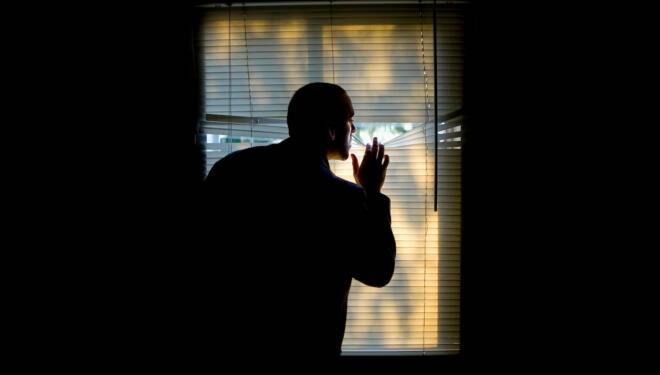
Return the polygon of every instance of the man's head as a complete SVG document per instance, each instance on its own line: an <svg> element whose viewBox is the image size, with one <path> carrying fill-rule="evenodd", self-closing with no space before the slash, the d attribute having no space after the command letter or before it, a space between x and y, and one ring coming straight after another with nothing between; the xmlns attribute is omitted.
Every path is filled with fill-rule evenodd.
<svg viewBox="0 0 660 375"><path fill-rule="evenodd" d="M350 97L343 88L336 84L321 82L315 82L303 86L295 92L289 104L287 120L290 137L317 144L327 148L327 155L328 159L346 160L349 156L349 150L351 146L351 134L355 132L353 121L354 111Z"/></svg>

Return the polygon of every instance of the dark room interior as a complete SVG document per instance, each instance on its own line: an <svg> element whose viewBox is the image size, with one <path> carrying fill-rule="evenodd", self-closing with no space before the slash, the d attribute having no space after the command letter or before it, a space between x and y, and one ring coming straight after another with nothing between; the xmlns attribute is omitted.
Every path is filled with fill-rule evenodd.
<svg viewBox="0 0 660 375"><path fill-rule="evenodd" d="M40 181L73 180L75 188L43 198L44 221L60 222L60 211L76 218L66 232L52 229L50 235L85 255L65 260L67 277L40 290L46 299L38 304L57 311L32 328L47 336L39 347L59 347L62 336L71 344L46 356L53 367L69 366L95 370L205 372L226 371L213 348L189 354L190 347L179 340L187 327L179 319L192 317L182 286L194 272L196 239L201 235L196 217L200 208L199 189L204 176L205 153L197 141L200 98L196 56L193 49L194 7L205 2L152 2L148 5L121 4L84 7L53 7L59 18L44 13L28 18L48 29L48 42L38 48L53 61L46 90L39 92L50 97L45 111L63 118L74 118L73 125L54 135L72 148L48 162L59 167L41 171ZM545 107L557 90L554 50L562 36L544 30L555 11L470 0L467 13L465 84L465 135L462 170L461 348L458 355L343 357L340 364L346 372L359 365L371 372L400 373L428 367L440 373L508 372L529 374L555 370L568 371L567 361L592 360L591 335L595 331L587 311L577 309L583 298L572 290L573 269L563 272L564 260L550 256L565 246L565 235L548 235L549 212L556 212L564 202L554 193L565 188L560 176L578 171L559 170L558 163L569 157L566 153L548 161L549 142L545 130L553 127L559 116ZM259 354L250 351L245 354L247 367L259 362ZM75 95L61 95L60 90L74 88ZM34 58L29 67L39 67L41 59ZM91 130L86 124L92 118L96 124ZM28 9L19 14L32 15Z"/></svg>

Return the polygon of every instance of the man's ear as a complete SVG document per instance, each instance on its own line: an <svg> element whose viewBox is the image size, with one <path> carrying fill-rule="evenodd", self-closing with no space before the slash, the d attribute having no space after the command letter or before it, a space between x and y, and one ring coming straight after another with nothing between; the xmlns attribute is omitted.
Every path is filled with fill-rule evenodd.
<svg viewBox="0 0 660 375"><path fill-rule="evenodd" d="M328 127L328 131L329 139L332 141L334 141L336 137L336 130L332 127Z"/></svg>
<svg viewBox="0 0 660 375"><path fill-rule="evenodd" d="M334 141L336 137L336 131L335 126L333 126L332 122L326 119L322 120L327 130L328 138L330 141Z"/></svg>

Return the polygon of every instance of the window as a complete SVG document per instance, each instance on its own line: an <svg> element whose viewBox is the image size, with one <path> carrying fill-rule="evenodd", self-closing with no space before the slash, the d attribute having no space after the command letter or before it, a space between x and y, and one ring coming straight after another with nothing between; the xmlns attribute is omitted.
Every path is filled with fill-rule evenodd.
<svg viewBox="0 0 660 375"><path fill-rule="evenodd" d="M196 44L202 82L201 132L206 154L207 170L218 160L234 150L281 141L287 136L286 113L288 102L295 90L310 81L337 82L349 92L355 108L356 150L375 135L384 143L391 160L383 192L391 197L393 228L398 247L397 266L392 282L383 289L368 288L354 281L350 296L348 321L343 350L345 355L425 355L458 353L460 345L461 221L461 148L462 132L464 3L453 1L446 4L432 1L243 3L201 6ZM350 159L344 162L331 162L331 168L340 176L352 180Z"/></svg>

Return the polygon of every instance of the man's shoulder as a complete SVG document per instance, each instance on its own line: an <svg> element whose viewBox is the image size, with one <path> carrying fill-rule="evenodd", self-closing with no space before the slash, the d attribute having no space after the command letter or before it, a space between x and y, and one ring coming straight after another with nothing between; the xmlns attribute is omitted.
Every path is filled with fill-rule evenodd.
<svg viewBox="0 0 660 375"><path fill-rule="evenodd" d="M261 154L274 152L276 148L276 144L269 144L265 145L256 145L233 151L224 158L247 158L256 156Z"/></svg>
<svg viewBox="0 0 660 375"><path fill-rule="evenodd" d="M261 171L267 169L266 164L272 162L276 159L275 155L276 153L272 145L259 145L233 151L215 162L210 169L205 179L207 185L223 179L223 176L231 175L236 177L249 173L253 173L258 170Z"/></svg>
<svg viewBox="0 0 660 375"><path fill-rule="evenodd" d="M267 145L259 145L233 151L228 154L215 162L214 166L217 165L221 166L226 164L235 163L243 163L255 160L266 155L271 155L275 153L274 143Z"/></svg>

